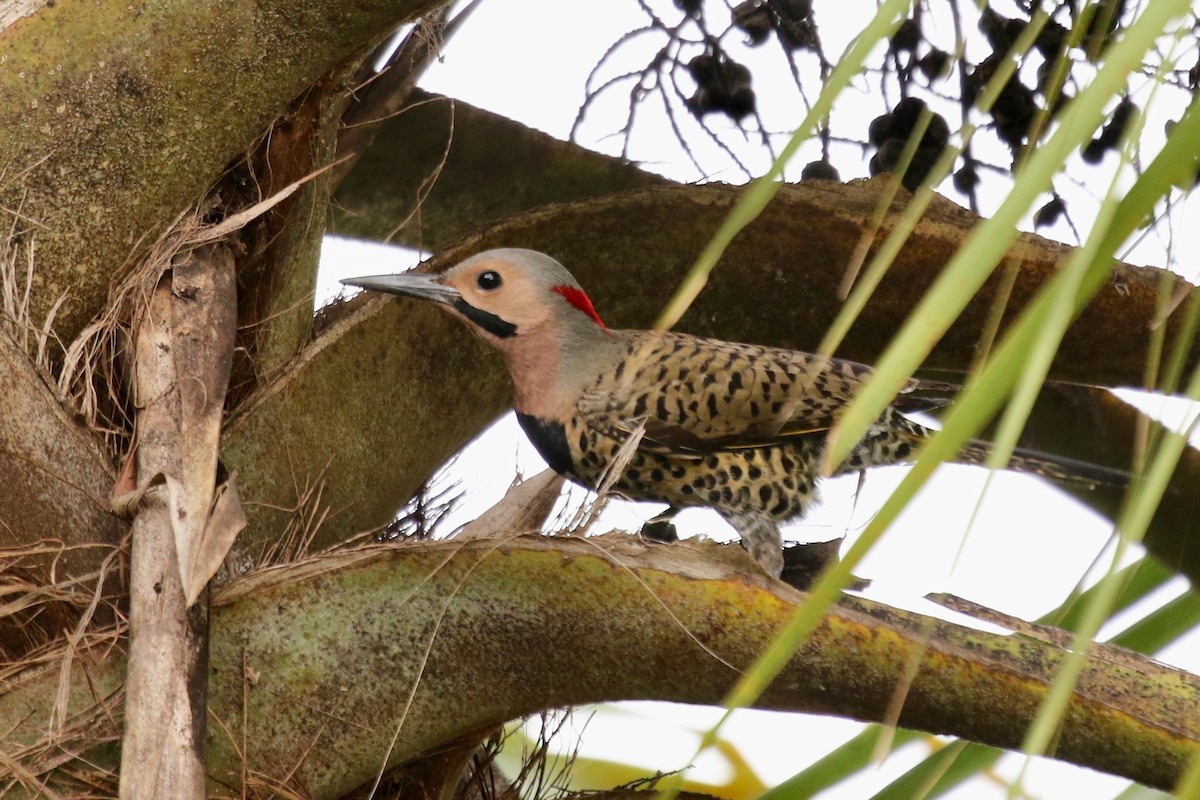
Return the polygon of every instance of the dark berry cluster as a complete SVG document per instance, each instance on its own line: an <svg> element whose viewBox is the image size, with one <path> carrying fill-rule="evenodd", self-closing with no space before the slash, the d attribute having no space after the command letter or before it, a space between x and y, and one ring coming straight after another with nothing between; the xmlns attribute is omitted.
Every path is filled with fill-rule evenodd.
<svg viewBox="0 0 1200 800"><path fill-rule="evenodd" d="M1137 110L1136 106L1126 97L1115 108L1100 133L1084 146L1081 154L1084 161L1091 164L1099 163L1107 152L1116 149L1131 118Z"/></svg>
<svg viewBox="0 0 1200 800"><path fill-rule="evenodd" d="M1090 0L1042 4L1029 0L1015 0L1002 14L995 3L969 4L952 0L955 38L963 50L947 53L945 28L933 25L928 6L918 3L890 36L884 58L873 57L861 78L870 90L879 84L891 110L874 119L868 131L835 129L841 113L826 115L815 126L822 155L803 169L802 179L835 178L830 153L837 145L869 142L871 175L893 171L910 190L926 182L948 144L950 131L968 123L981 147L998 140L1011 154L1011 164L972 152L971 139L964 137L962 158L953 169L953 184L975 209L982 172L1008 173L1056 126L1059 112L1085 84L1109 43L1116 40L1134 12L1130 0ZM576 125L597 93L631 82L630 112L623 130L627 144L635 120L634 107L654 96L666 112L667 123L700 173L708 171L686 141L690 128L680 123L680 114L699 119L707 137L748 177L756 173L742 156L755 137L731 138L707 123L715 117L731 120L748 135L754 129L772 157L778 155L774 144L787 131L766 129L760 116L763 105L776 99L764 96L759 62L747 49L768 46L783 50L801 102L810 110L814 81L827 81L835 66L818 31L817 15L840 12L836 4L827 9L811 0L639 0L648 24L625 34L628 41L658 34L663 43L642 69L625 71L590 88ZM1082 150L1083 161L1096 164L1115 148L1138 109L1127 99L1114 107L1106 124ZM1168 83L1196 92L1200 86L1199 58L1168 77ZM1054 195L1038 215L1044 225L1064 216L1064 202ZM936 96L947 102L937 108L951 119L929 112L924 102ZM976 14L978 31L958 31L958 23ZM919 129L912 158L904 157L906 146ZM606 55L604 61L619 50L620 41ZM887 95L898 89L899 103ZM952 104L962 112L950 116Z"/></svg>
<svg viewBox="0 0 1200 800"><path fill-rule="evenodd" d="M751 74L748 68L731 60L721 51L715 48L691 59L687 65L688 72L697 84L697 89L687 102L688 109L698 117L714 112L722 113L737 121L754 112L756 100L754 91L751 85Z"/></svg>
<svg viewBox="0 0 1200 800"><path fill-rule="evenodd" d="M916 68L930 82L944 77L948 74L951 63L950 55L941 49L925 45L920 23L914 18L907 18L899 25L889 42L890 51L898 58L905 58L904 69ZM917 55L922 49L926 50L923 54Z"/></svg>
<svg viewBox="0 0 1200 800"><path fill-rule="evenodd" d="M819 45L812 15L812 0L745 0L732 9L732 24L746 34L748 44L755 46L765 43L773 32L786 50L813 50Z"/></svg>
<svg viewBox="0 0 1200 800"><path fill-rule="evenodd" d="M915 134L923 119L927 120L915 151L901 178L902 184L912 192L925 181L938 158L947 145L949 137L949 126L941 115L931 112L924 101L914 97L903 98L889 113L876 117L870 125L868 133L870 144L876 148L876 154L870 159L869 169L872 176L885 172L894 172L901 167L902 155L908 142Z"/></svg>

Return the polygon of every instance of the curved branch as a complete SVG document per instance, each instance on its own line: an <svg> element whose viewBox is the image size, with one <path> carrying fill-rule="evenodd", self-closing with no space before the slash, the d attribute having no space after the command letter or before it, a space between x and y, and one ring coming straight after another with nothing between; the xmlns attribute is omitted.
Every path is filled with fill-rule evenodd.
<svg viewBox="0 0 1200 800"><path fill-rule="evenodd" d="M66 342L103 307L110 284L119 281L137 243L149 244L190 203L304 90L383 31L436 5L439 0L398 0L341 5L295 0L209 0L186 4L101 4L81 14L71 3L44 3L32 14L9 24L0 39L5 69L0 71L0 148L0 205L38 240L38 279L33 298L35 317L41 319L58 297L69 290L70 299L58 317L58 335Z"/></svg>
<svg viewBox="0 0 1200 800"><path fill-rule="evenodd" d="M375 298L329 310L326 329L283 376L240 409L230 423L225 441L225 463L240 470L240 483L252 520L246 547L276 538L294 518L300 487L323 481L325 501L334 513L314 539L317 548L340 541L353 533L383 524L439 465L508 405L510 393L498 359L454 321L421 304ZM823 182L788 187L733 243L709 285L679 327L697 334L812 350L837 312L837 289L883 194L883 181L842 184ZM679 281L704 243L703 231L713 231L740 194L740 189L714 185L656 189L546 207L510 218L431 260L433 270L487 247L518 246L540 249L559 257L579 278L612 326L645 327L656 317L667 291ZM1070 329L1053 371L1055 379L1109 385L1139 383L1162 271L1119 266L1116 279ZM870 363L979 219L945 200L933 204L846 341L839 354ZM971 364L999 279L987 285L931 357L929 366L961 373ZM1057 269L1069 248L1032 235L1019 240L1023 260L1012 294L1010 318ZM900 209L892 209L883 226L892 225ZM1193 557L1189 574L1200 574L1200 563ZM339 452L331 454L328 441L339 443Z"/></svg>
<svg viewBox="0 0 1200 800"><path fill-rule="evenodd" d="M739 548L692 541L659 547L623 535L584 539L525 536L502 540L450 541L329 556L258 574L223 592L213 610L210 661L210 794L237 794L244 775L292 780L316 797L335 797L372 778L384 764L403 763L459 736L542 708L635 698L716 704L791 616L804 595L763 577ZM1012 748L1018 746L1066 652L1057 645L1025 636L989 634L847 597L825 619L760 701L763 707L884 721L897 692L904 694L899 725ZM1055 757L1163 787L1172 785L1200 745L1200 681L1146 659L1097 647L1089 659L1059 733ZM58 675L47 675L19 684L0 699L0 730L14 729L4 749L13 754L44 734ZM88 678L77 678L74 711L84 714L83 686L112 687L124 664L117 658L87 665ZM915 658L920 666L910 684L905 673ZM253 744L242 761L242 742Z"/></svg>
<svg viewBox="0 0 1200 800"><path fill-rule="evenodd" d="M1137 444L1147 433L1151 440L1159 440L1168 430L1110 392L1092 387L1053 384L1043 389L1022 435L1022 444L1082 460L1089 463L1127 470L1133 462ZM1188 576L1194 586L1200 585L1200 510L1196 501L1200 485L1200 450L1190 446L1183 452L1167 490L1157 507L1143 542L1150 554L1170 569ZM1126 499L1124 487L1104 486L1091 490L1084 487L1067 485L1059 487L1107 518L1115 520Z"/></svg>
<svg viewBox="0 0 1200 800"><path fill-rule="evenodd" d="M485 225L538 206L671 183L619 159L595 153L464 102L414 89L407 108L377 123L372 144L360 156L335 192L329 215L329 232L339 235L389 242L435 251L451 245Z"/></svg>

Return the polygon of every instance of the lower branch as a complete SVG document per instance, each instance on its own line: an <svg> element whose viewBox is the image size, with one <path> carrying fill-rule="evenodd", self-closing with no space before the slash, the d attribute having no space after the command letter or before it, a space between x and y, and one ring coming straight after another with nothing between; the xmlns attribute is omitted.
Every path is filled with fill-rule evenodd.
<svg viewBox="0 0 1200 800"><path fill-rule="evenodd" d="M338 798L394 765L409 762L468 733L546 708L633 698L715 705L793 615L806 596L761 575L738 548L693 541L655 546L624 535L589 538L518 536L506 539L428 542L328 555L246 577L214 598L210 662L208 795L239 797L244 788L301 786L314 798ZM837 715L956 736L1004 748L1018 747L1067 651L1033 636L990 634L849 597L833 608L758 703L761 707ZM1051 756L1161 787L1171 786L1200 747L1200 680L1137 656L1098 648L1089 656ZM57 674L18 679L0 699L0 730L10 731L3 748L14 753L44 734ZM119 657L96 663L97 649L79 654L74 689L109 685L124 667ZM102 750L85 756L102 764Z"/></svg>

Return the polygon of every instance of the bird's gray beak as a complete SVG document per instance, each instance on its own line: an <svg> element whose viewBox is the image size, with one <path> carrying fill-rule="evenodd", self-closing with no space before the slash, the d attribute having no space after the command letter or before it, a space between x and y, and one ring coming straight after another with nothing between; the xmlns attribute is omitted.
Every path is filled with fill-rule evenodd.
<svg viewBox="0 0 1200 800"><path fill-rule="evenodd" d="M455 289L441 283L438 276L424 273L403 273L399 274L369 276L347 279L340 281L344 285L354 286L373 291L409 296L450 305L461 299L461 294Z"/></svg>

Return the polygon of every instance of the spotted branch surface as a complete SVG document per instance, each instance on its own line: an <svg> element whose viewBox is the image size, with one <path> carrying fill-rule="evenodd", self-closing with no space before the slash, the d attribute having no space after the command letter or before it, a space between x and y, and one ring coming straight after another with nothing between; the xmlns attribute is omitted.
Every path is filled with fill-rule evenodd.
<svg viewBox="0 0 1200 800"><path fill-rule="evenodd" d="M664 546L615 535L590 539L511 536L501 539L426 543L328 556L256 574L215 597L211 623L208 768L210 797L239 796L243 780L275 786L286 777L316 798L333 798L372 778L383 765L401 764L469 732L548 707L638 698L715 705L789 619L806 596L764 577L738 548L691 541ZM1018 746L1067 651L1033 636L987 633L849 597L832 609L758 703L762 707L884 721L899 692L902 727L955 735L1004 748ZM1062 723L1054 757L1163 787L1170 786L1200 746L1200 680L1133 654L1092 653ZM25 737L40 737L57 685L56 673L11 684L0 700L0 718L14 751ZM81 688L108 686L125 665L115 654L101 664L85 651L73 675ZM920 668L906 685L907 666L915 659Z"/></svg>
<svg viewBox="0 0 1200 800"><path fill-rule="evenodd" d="M30 5L31 14L11 21L0 33L0 157L4 180L0 182L0 205L20 211L21 221L38 240L38 278L32 303L38 319L69 289L70 297L58 317L58 337L67 342L103 307L108 291L136 262L130 251L151 244L292 102L318 79L390 28L435 6L435 0L370 0L347 5L314 0L212 0L184 5L62 0Z"/></svg>
<svg viewBox="0 0 1200 800"><path fill-rule="evenodd" d="M247 719L260 764L297 764L313 786L324 774L350 785L355 752L369 754L366 777L396 736L389 763L403 762L454 735L549 706L638 698L715 704L792 615L805 596L763 578L739 549L704 543L656 546L619 536L588 540L531 537L463 543L449 542L316 561L239 585L218 600L212 664L253 669L258 682L243 696L241 682L223 673L212 692L214 714L234 731ZM1017 747L1066 652L1041 640L984 633L857 599L829 611L821 625L761 700L764 707L883 720L914 656L922 665L904 697L901 726L957 735L1008 748ZM1195 716L1200 680L1142 659L1110 661L1094 656L1088 663L1058 740L1056 756L1159 786L1170 785L1200 744L1200 722ZM307 739L275 749L281 738L320 730L321 747L306 751ZM215 741L211 769L233 753ZM330 616L337 604L355 611ZM266 638L250 641L250 629Z"/></svg>

